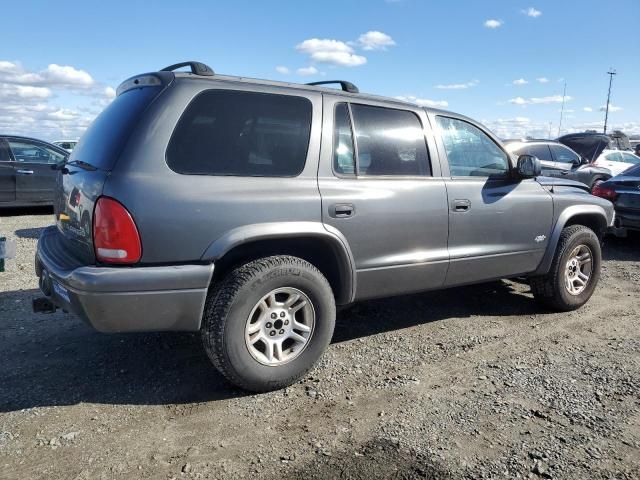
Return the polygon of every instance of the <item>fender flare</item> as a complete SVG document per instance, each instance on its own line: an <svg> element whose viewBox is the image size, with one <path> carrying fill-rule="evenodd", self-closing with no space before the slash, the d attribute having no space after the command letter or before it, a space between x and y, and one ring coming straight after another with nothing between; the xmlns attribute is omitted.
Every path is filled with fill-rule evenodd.
<svg viewBox="0 0 640 480"><path fill-rule="evenodd" d="M562 231L571 219L579 215L588 215L600 217L605 228L609 226L613 220L608 218L607 213L604 208L598 205L573 205L564 209L559 216L554 226L543 258L538 268L533 275L543 275L549 272Z"/></svg>
<svg viewBox="0 0 640 480"><path fill-rule="evenodd" d="M337 256L340 270L340 275L343 285L339 297L345 299L348 304L355 298L356 286L356 272L355 261L348 242L342 233L334 227L317 222L272 222L246 225L232 229L212 242L207 248L201 257L201 261L214 263L231 250L241 245L263 240L272 240L281 238L312 237L327 241L332 247L334 252Z"/></svg>

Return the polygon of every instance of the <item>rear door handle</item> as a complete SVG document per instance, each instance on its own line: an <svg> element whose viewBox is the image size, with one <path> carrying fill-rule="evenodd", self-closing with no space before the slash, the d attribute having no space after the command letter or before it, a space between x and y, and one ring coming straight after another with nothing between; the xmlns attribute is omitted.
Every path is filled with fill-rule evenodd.
<svg viewBox="0 0 640 480"><path fill-rule="evenodd" d="M20 169L16 170L16 173L22 175L31 175L35 172L33 170L29 170Z"/></svg>
<svg viewBox="0 0 640 480"><path fill-rule="evenodd" d="M452 210L455 212L466 212L470 210L471 206L471 201L467 199L457 199L452 201Z"/></svg>
<svg viewBox="0 0 640 480"><path fill-rule="evenodd" d="M352 217L355 213L355 206L352 204L333 204L329 209L329 215L334 218L347 218Z"/></svg>

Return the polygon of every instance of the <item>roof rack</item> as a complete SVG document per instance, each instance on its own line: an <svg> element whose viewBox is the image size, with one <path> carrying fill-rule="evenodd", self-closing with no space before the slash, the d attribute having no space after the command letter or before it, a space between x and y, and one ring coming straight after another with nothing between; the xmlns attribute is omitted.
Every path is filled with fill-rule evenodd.
<svg viewBox="0 0 640 480"><path fill-rule="evenodd" d="M351 93L359 93L359 89L352 83L347 81L341 80L332 80L328 81L322 81L307 83L306 85L318 86L328 84L340 84L342 90Z"/></svg>
<svg viewBox="0 0 640 480"><path fill-rule="evenodd" d="M200 62L192 61L188 61L186 62L178 63L164 68L160 71L173 71L183 67L190 67L192 74L203 76L213 76L214 72L212 68L205 64Z"/></svg>

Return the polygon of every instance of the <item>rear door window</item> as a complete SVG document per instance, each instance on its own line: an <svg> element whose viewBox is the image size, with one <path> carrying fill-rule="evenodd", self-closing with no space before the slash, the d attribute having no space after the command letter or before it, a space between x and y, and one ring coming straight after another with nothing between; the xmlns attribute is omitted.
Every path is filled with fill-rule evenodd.
<svg viewBox="0 0 640 480"><path fill-rule="evenodd" d="M351 104L356 140L358 167L358 175L368 176L430 176L431 172L427 147L422 125L418 116L414 113L409 111L358 104Z"/></svg>
<svg viewBox="0 0 640 480"><path fill-rule="evenodd" d="M295 176L301 173L305 164L309 142L312 117L312 106L310 101L304 97L250 92L222 90L208 90L197 96L186 109L174 131L167 150L167 164L173 170L181 174L285 177Z"/></svg>

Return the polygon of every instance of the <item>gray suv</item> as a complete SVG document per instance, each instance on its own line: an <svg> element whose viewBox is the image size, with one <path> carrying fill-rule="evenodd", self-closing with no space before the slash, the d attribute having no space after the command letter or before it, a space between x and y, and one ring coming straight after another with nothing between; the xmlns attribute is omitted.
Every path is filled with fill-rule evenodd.
<svg viewBox="0 0 640 480"><path fill-rule="evenodd" d="M37 248L36 270L44 297L34 300L36 312L63 308L104 332L155 331L201 331L204 347L213 364L234 384L254 392L277 389L297 381L315 364L332 339L337 306L368 299L444 288L510 277L528 276L535 297L551 308L567 311L581 307L592 295L601 271L601 237L614 218L611 202L591 196L580 183L540 177L540 162L533 156L511 157L493 134L466 116L361 93L349 82L337 82L341 89L258 80L214 74L205 64L189 62L127 79L118 89L116 98L92 124L60 172L55 211L57 224L44 230ZM175 72L186 65L192 72Z"/></svg>

